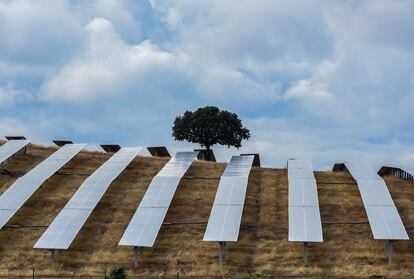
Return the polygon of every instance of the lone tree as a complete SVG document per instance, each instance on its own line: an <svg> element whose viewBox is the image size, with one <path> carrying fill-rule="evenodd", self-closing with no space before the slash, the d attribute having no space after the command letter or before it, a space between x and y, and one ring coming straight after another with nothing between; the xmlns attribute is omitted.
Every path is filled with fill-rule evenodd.
<svg viewBox="0 0 414 279"><path fill-rule="evenodd" d="M172 129L175 140L182 141L186 140L186 141L199 144L207 149L207 159L210 160L210 150L213 145L218 144L222 145L233 146L237 148L241 148L241 141L246 140L250 138L250 131L242 125L241 121L236 114L228 111L222 110L214 106L205 106L207 107L198 108L195 112L187 111L182 115L176 117L173 128Z"/></svg>

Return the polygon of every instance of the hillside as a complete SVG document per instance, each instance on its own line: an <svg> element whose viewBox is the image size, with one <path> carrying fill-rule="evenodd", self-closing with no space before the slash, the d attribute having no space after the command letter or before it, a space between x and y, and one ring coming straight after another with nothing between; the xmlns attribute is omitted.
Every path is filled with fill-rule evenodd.
<svg viewBox="0 0 414 279"><path fill-rule="evenodd" d="M218 252L218 243L202 242L206 224L167 224L163 226L153 248L144 249L140 257L140 268L134 273L133 266L133 249L125 247L118 247L118 243L154 175L162 168L168 159L144 157L137 157L111 186L95 209L69 250L57 255L56 271L51 269L49 251L31 249L34 244L88 175L103 163L111 155L95 152L81 152L57 174L47 181L16 214L5 229L0 231L0 276L31 276L33 266L37 275L56 276L102 276L105 269L115 264L124 266L131 276L150 277L175 277L178 271L181 277L311 277L326 278L347 276L364 278L374 275L397 278L414 277L414 241L394 241L394 264L387 268L384 242L373 240L368 223L356 224L327 224L323 225L324 243L309 245L309 267L302 266L302 244L288 242L287 173L286 169L252 168L240 234L238 243L227 243L224 268L220 269L217 264ZM207 221L218 184L218 179L224 170L225 164L202 162L194 162L187 174L195 179L182 179L164 222ZM355 182L348 173L316 172L322 222L368 221ZM31 145L26 154L17 155L1 167L13 175L0 172L0 193L4 192L18 176L25 173L52 153L55 149ZM386 178L386 182L411 239L414 237L414 182L395 178ZM12 225L43 225L40 227L10 227ZM196 179L207 176L214 179Z"/></svg>

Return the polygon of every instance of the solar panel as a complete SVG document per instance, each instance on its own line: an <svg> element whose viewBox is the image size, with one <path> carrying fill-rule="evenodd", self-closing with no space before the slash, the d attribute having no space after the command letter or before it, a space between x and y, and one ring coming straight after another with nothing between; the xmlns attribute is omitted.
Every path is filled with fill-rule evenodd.
<svg viewBox="0 0 414 279"><path fill-rule="evenodd" d="M288 206L289 224L289 241L310 242L323 242L322 233L322 228L319 207L315 206Z"/></svg>
<svg viewBox="0 0 414 279"><path fill-rule="evenodd" d="M67 140L53 140L53 141L57 146L61 147L67 144L73 144L73 141Z"/></svg>
<svg viewBox="0 0 414 279"><path fill-rule="evenodd" d="M162 169L153 179L147 190L125 232L120 240L119 245L139 247L152 247L160 229L180 180L197 156L198 152L178 152Z"/></svg>
<svg viewBox="0 0 414 279"><path fill-rule="evenodd" d="M289 206L312 206L319 207L317 189L316 184L316 180L313 178L292 178L288 180L289 187L288 196L288 202Z"/></svg>
<svg viewBox="0 0 414 279"><path fill-rule="evenodd" d="M382 177L387 175L391 175L399 178L410 179L414 179L414 168L412 167L393 165L388 165L386 166L382 166L378 172L376 173Z"/></svg>
<svg viewBox="0 0 414 279"><path fill-rule="evenodd" d="M4 137L8 140L26 140L26 137L22 136L6 136Z"/></svg>
<svg viewBox="0 0 414 279"><path fill-rule="evenodd" d="M401 166L400 167L401 169L412 176L414 176L414 169L413 167Z"/></svg>
<svg viewBox="0 0 414 279"><path fill-rule="evenodd" d="M312 164L310 160L306 159L290 159L288 162L288 193L289 237L289 241L312 242L323 242L321 218L320 215L318 198L316 181L314 177Z"/></svg>
<svg viewBox="0 0 414 279"><path fill-rule="evenodd" d="M247 188L248 182L248 178L254 159L254 155L246 155L242 156L233 156L226 168L221 178L210 215L203 241L216 241L220 242L237 241L238 239L239 231Z"/></svg>
<svg viewBox="0 0 414 279"><path fill-rule="evenodd" d="M105 152L110 153L115 153L121 149L121 146L117 144L101 144L102 150L103 148Z"/></svg>
<svg viewBox="0 0 414 279"><path fill-rule="evenodd" d="M159 157L171 157L171 156L168 150L165 146L155 146L153 147L147 147L148 150L152 156Z"/></svg>
<svg viewBox="0 0 414 279"><path fill-rule="evenodd" d="M31 142L29 141L31 140L11 140L0 146L0 164L1 164L13 155L22 149Z"/></svg>
<svg viewBox="0 0 414 279"><path fill-rule="evenodd" d="M55 249L68 249L70 245L99 201L102 197L110 185L132 161L139 153L144 148L140 147L133 147L131 148L122 148L103 164L91 175L85 180L73 196L48 228L34 246L34 248Z"/></svg>
<svg viewBox="0 0 414 279"><path fill-rule="evenodd" d="M15 181L0 197L0 228L2 228L7 222L41 185L61 168L86 146L86 144L68 144L58 150L26 174Z"/></svg>
<svg viewBox="0 0 414 279"><path fill-rule="evenodd" d="M344 162L345 166L357 182L357 183L368 218L370 224L374 239L395 240L405 240L409 239L408 235L396 208L386 185L383 180L372 167L354 162Z"/></svg>
<svg viewBox="0 0 414 279"><path fill-rule="evenodd" d="M252 166L255 167L260 167L261 165L260 158L260 154L258 153L246 153L244 154L240 154L240 156L249 156L253 155L254 157Z"/></svg>
<svg viewBox="0 0 414 279"><path fill-rule="evenodd" d="M215 155L212 149L210 149L208 153L206 149L194 149L194 151L199 152L197 157L199 161L200 160L205 160L213 162L217 162L216 161Z"/></svg>

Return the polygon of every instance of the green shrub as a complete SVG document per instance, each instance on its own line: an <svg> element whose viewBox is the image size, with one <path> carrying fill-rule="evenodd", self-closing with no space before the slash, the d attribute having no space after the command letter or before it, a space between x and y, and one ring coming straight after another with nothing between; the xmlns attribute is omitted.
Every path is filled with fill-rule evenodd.
<svg viewBox="0 0 414 279"><path fill-rule="evenodd" d="M108 279L126 279L127 277L127 275L125 269L122 267L115 266L113 267L112 267L107 278Z"/></svg>

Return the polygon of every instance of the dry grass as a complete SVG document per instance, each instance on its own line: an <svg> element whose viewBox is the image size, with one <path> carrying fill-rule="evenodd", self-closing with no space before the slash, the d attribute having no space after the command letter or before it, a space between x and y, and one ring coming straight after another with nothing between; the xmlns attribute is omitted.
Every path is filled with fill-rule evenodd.
<svg viewBox="0 0 414 279"><path fill-rule="evenodd" d="M133 253L131 248L117 246L119 241L153 176L160 170L167 160L163 159L138 157L110 187L69 249L57 256L57 270L50 270L50 252L31 248L46 228L7 228L0 231L0 276L30 276L32 267L36 268L37 274L48 276L102 276L105 269L115 264L124 266L132 276L149 277L175 277L178 271L183 277L305 277L328 278L355 277L364 278L374 275L397 278L411 278L414 273L414 241L396 241L394 245L394 266L386 267L386 256L383 242L372 240L369 224L351 225L323 225L324 243L309 245L309 267L302 267L302 243L288 242L287 187L287 171L280 169L254 168L250 176L248 190L238 243L227 243L225 253L225 265L223 269L217 266L218 244L202 241L206 224L180 225L163 225L153 249L144 249L140 257L140 269L135 273L132 267ZM322 221L368 221L356 185L348 173L316 172ZM55 175L44 184L18 212L8 224L49 224L63 207L86 177L85 175ZM165 221L207 221L214 198L219 179L182 179ZM393 178L385 179L411 238L414 238L414 182ZM3 169L25 173L51 153L53 149L30 145L28 154L17 156L6 163ZM100 153L82 152L64 168L64 172L83 174L91 173L108 158L108 154ZM220 177L226 164L195 162L188 172L187 176L204 177ZM4 191L16 179L0 173L0 192Z"/></svg>

